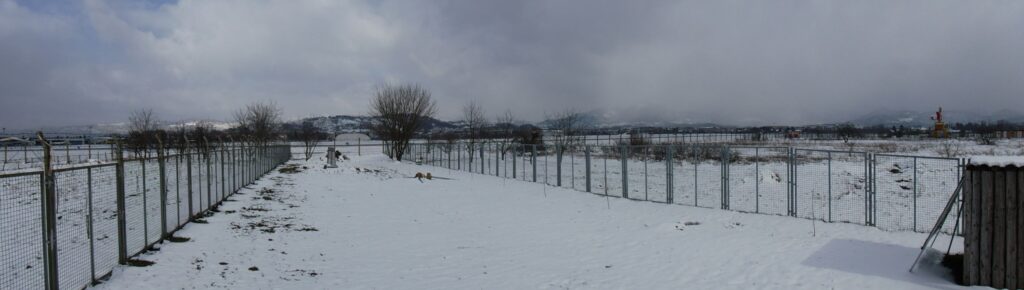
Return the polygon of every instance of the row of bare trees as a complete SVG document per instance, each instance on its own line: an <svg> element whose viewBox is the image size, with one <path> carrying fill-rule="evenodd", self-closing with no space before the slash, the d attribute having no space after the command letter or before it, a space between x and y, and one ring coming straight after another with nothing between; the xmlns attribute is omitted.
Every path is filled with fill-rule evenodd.
<svg viewBox="0 0 1024 290"><path fill-rule="evenodd" d="M432 100L430 92L418 85L381 85L377 90L371 103L370 115L375 120L370 132L383 139L385 146L385 152L390 158L401 160L410 140L417 134L426 120L433 117L436 112L436 103ZM473 150L478 146L473 146L485 139L498 144L502 158L516 144L526 144L543 145L543 133L537 128L518 126L514 115L509 109L497 116L493 125L489 124L484 109L474 101L470 101L462 109L463 121L466 128L462 134L447 132L430 136L433 139L445 140L450 145L462 138L472 146L465 146L470 159L474 158ZM585 128L585 123L582 114L574 110L567 110L547 117L550 127L554 132L554 145L562 149L582 143L582 133Z"/></svg>
<svg viewBox="0 0 1024 290"><path fill-rule="evenodd" d="M178 124L165 129L152 109L144 109L133 112L129 117L129 131L125 141L126 149L137 157L149 157L157 150L173 149L180 153L195 152L208 153L213 144L221 144L226 141L237 142L251 146L263 146L279 139L279 132L282 116L282 109L274 102L258 102L247 105L235 112L234 116L237 126L224 131L218 130L209 122L203 121L192 124Z"/></svg>

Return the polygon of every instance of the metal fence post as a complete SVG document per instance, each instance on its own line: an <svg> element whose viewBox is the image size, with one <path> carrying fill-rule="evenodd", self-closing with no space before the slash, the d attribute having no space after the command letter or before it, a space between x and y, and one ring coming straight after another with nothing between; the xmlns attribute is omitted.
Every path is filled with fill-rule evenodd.
<svg viewBox="0 0 1024 290"><path fill-rule="evenodd" d="M873 217L871 215L871 188L874 181L874 155L867 155L865 152L864 159L864 175L866 175L867 183L864 188L864 225L872 225L875 223L872 221Z"/></svg>
<svg viewBox="0 0 1024 290"><path fill-rule="evenodd" d="M225 149L222 140L220 143L219 153L218 151L220 157L219 160L221 171L220 177L221 179L221 195L220 199L218 203L222 201L226 198L228 194L227 189L226 165L225 164L226 159L225 156ZM290 156L290 150L289 153Z"/></svg>
<svg viewBox="0 0 1024 290"><path fill-rule="evenodd" d="M721 153L720 155L721 163L720 171L721 177L720 196L721 200L721 208L727 210L729 209L729 175L728 171L729 167L729 162L730 154L728 145L726 145L721 147Z"/></svg>
<svg viewBox="0 0 1024 290"><path fill-rule="evenodd" d="M664 146L668 147L666 149L666 203L672 204L674 201L674 184L673 151L674 145L670 144Z"/></svg>
<svg viewBox="0 0 1024 290"><path fill-rule="evenodd" d="M42 189L40 196L43 252L43 257L45 289L59 289L58 271L57 240L57 197L54 178L55 178L52 168L52 164L51 145L46 141L41 132L36 135L43 147L43 170L41 173L40 178Z"/></svg>
<svg viewBox="0 0 1024 290"><path fill-rule="evenodd" d="M231 190L232 194L239 189L237 178L238 180L238 168L237 149L232 139L228 141L232 144L229 153L232 166L231 167L231 183L232 185Z"/></svg>
<svg viewBox="0 0 1024 290"><path fill-rule="evenodd" d="M586 176L586 183L585 181L586 188L586 192L591 192L591 187L592 183L591 178L592 174L591 173L591 157L590 146L585 144L584 148L585 154Z"/></svg>
<svg viewBox="0 0 1024 290"><path fill-rule="evenodd" d="M827 168L827 172L828 176L827 175L828 189L828 222L832 222L832 151L826 151L828 160Z"/></svg>
<svg viewBox="0 0 1024 290"><path fill-rule="evenodd" d="M95 249L94 244L95 238L93 228L93 200L92 177L92 168L90 167L86 169L87 175L87 203L86 230L89 243L90 265L90 280L94 285L97 281L95 267Z"/></svg>
<svg viewBox="0 0 1024 290"><path fill-rule="evenodd" d="M698 145L694 144L692 147L693 158L694 162L694 206L699 206L699 185L698 174L699 170L698 165L700 160L697 149Z"/></svg>
<svg viewBox="0 0 1024 290"><path fill-rule="evenodd" d="M160 148L157 150L159 167L160 199L161 227L161 235L159 239L162 242L168 234L167 223L167 210L166 206L167 200L166 166L165 154L163 145L158 135L157 139Z"/></svg>
<svg viewBox="0 0 1024 290"><path fill-rule="evenodd" d="M575 188L575 161L573 151L574 153L576 149L575 146L571 146L566 150L570 152L569 156L570 158L570 188L576 189Z"/></svg>
<svg viewBox="0 0 1024 290"><path fill-rule="evenodd" d="M917 197L918 193L917 184L917 168L918 158L914 156L913 161L913 186L912 184L913 190L912 198L913 208L913 226L912 231L917 231L917 214L918 210L917 203Z"/></svg>
<svg viewBox="0 0 1024 290"><path fill-rule="evenodd" d="M142 197L142 208L143 214L142 213L143 222L143 241L144 248L148 248L148 209L147 192L148 190L146 182L146 157L140 158L141 169ZM144 155L148 155L148 151L147 153Z"/></svg>
<svg viewBox="0 0 1024 290"><path fill-rule="evenodd" d="M796 189L795 186L795 176L796 166L795 152L793 148L787 147L788 162L787 167L787 215L791 216L795 216L795 212L793 199L794 199Z"/></svg>
<svg viewBox="0 0 1024 290"><path fill-rule="evenodd" d="M213 171L211 170L212 166L211 154L210 153L210 148L208 140L205 137L203 138L204 146L203 154L206 160L206 170L207 176L206 180L207 190L207 202L206 209L211 209L213 205L212 188Z"/></svg>
<svg viewBox="0 0 1024 290"><path fill-rule="evenodd" d="M127 238L126 215L125 192L125 184L124 161L122 144L118 141L115 155L117 163L115 172L116 178L116 198L118 233L118 262L123 265L127 263L128 258L127 251Z"/></svg>
<svg viewBox="0 0 1024 290"><path fill-rule="evenodd" d="M648 167L649 145L642 145L643 151L644 178L644 200L649 200L649 196Z"/></svg>
<svg viewBox="0 0 1024 290"><path fill-rule="evenodd" d="M628 168L627 164L628 160L628 145L622 145L620 149L621 153L621 157L622 185L622 194L623 198L629 198L628 185Z"/></svg>
<svg viewBox="0 0 1024 290"><path fill-rule="evenodd" d="M563 156L562 152L563 148L558 144L556 144L556 183L557 186L561 187L562 183L561 176L562 178L562 160Z"/></svg>
<svg viewBox="0 0 1024 290"><path fill-rule="evenodd" d="M607 164L608 160L607 152L604 151L604 148L602 148L602 152L605 153L602 159L603 161L603 175L604 195L609 195L608 176L608 168ZM609 137L610 139L610 134Z"/></svg>
<svg viewBox="0 0 1024 290"><path fill-rule="evenodd" d="M531 145L532 155L531 153L532 163L532 176L533 182L537 182L537 172L536 168L537 162L537 149L535 144Z"/></svg>
<svg viewBox="0 0 1024 290"><path fill-rule="evenodd" d="M512 177L513 179L517 179L517 162L518 154L517 156L518 151L516 147L511 150L512 156ZM506 171L506 175L507 177L507 173Z"/></svg>
<svg viewBox="0 0 1024 290"><path fill-rule="evenodd" d="M189 153L189 149L187 139L185 142L185 150L186 164L186 177L187 175L186 184L188 189L187 192L187 198L188 220L192 220L194 211L193 204L193 191L192 156L193 154Z"/></svg>
<svg viewBox="0 0 1024 290"><path fill-rule="evenodd" d="M759 213L759 198L760 194L759 189L760 180L759 167L760 162L759 157L759 147L755 147L755 155L754 159L755 167L755 213Z"/></svg>

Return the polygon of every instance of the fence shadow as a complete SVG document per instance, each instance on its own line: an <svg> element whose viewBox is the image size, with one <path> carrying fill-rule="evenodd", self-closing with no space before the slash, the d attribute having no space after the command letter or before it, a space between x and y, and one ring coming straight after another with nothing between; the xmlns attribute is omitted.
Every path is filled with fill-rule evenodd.
<svg viewBox="0 0 1024 290"><path fill-rule="evenodd" d="M842 239L837 239L830 242L804 260L801 265L869 276L878 277L921 285L937 289L960 289L954 282L949 270L935 263L923 263L912 273L907 270L920 250L903 246L858 240Z"/></svg>

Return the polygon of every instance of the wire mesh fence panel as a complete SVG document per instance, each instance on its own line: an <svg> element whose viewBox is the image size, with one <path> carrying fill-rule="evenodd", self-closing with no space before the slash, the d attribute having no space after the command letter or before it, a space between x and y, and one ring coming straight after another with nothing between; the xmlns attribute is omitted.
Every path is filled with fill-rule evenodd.
<svg viewBox="0 0 1024 290"><path fill-rule="evenodd" d="M44 274L41 260L42 256L41 207L39 201L41 189L41 173L31 173L29 174L17 174L0 176L0 234L0 263L3 267L0 271L0 289L38 289L44 286Z"/></svg>
<svg viewBox="0 0 1024 290"><path fill-rule="evenodd" d="M885 230L913 230L914 218L914 158L898 156L874 155L875 177L875 218L876 226Z"/></svg>
<svg viewBox="0 0 1024 290"><path fill-rule="evenodd" d="M915 231L924 232L929 230L938 220L946 204L955 191L961 175L960 160L953 158L917 158L916 172L916 223L914 227ZM959 203L956 203L951 212L953 213L942 226L941 230L946 233L952 233L956 227L957 221L955 214L960 212Z"/></svg>
<svg viewBox="0 0 1024 290"><path fill-rule="evenodd" d="M534 165L532 155L533 157L533 146L522 145L513 147L515 151L517 166L515 166L517 171L516 176L515 174L516 179L524 181L532 181L532 176Z"/></svg>
<svg viewBox="0 0 1024 290"><path fill-rule="evenodd" d="M758 194L756 212L770 214L783 215L787 215L788 192L788 188L790 180L789 165L789 152L788 148L756 148L754 154L754 171L757 176L755 186L755 190Z"/></svg>
<svg viewBox="0 0 1024 290"><path fill-rule="evenodd" d="M701 176L698 175L697 168L699 161L694 147L690 146L672 145L673 163L672 178L674 198L674 202L680 204L693 206L697 206L697 192L700 186L708 186L697 181Z"/></svg>
<svg viewBox="0 0 1024 290"><path fill-rule="evenodd" d="M568 155L567 161L568 165L567 169L569 178L568 187L578 191L587 191L587 176L588 170L587 163L586 148L582 146L571 146L565 155Z"/></svg>
<svg viewBox="0 0 1024 290"><path fill-rule="evenodd" d="M99 278L111 272L118 262L117 221L117 190L116 165L92 168L92 181L91 185L92 191L92 238L94 251L95 271L95 277Z"/></svg>
<svg viewBox="0 0 1024 290"><path fill-rule="evenodd" d="M205 170L205 166L201 155L197 153L189 154L191 161L191 177L190 181L191 185L190 199L191 203L190 212L190 216L194 216L202 212L204 201L206 185L205 183L206 179L203 174Z"/></svg>
<svg viewBox="0 0 1024 290"><path fill-rule="evenodd" d="M145 221L146 217L144 213L145 207L143 198L145 182L143 175L143 166L141 161L137 160L124 162L124 179L126 233L127 248L129 255L133 255L142 251L145 247L145 230L146 226Z"/></svg>
<svg viewBox="0 0 1024 290"><path fill-rule="evenodd" d="M213 203L215 204L220 201L224 194L222 187L221 176L221 157L219 150L215 150L210 153L211 165L210 170L212 189Z"/></svg>
<svg viewBox="0 0 1024 290"><path fill-rule="evenodd" d="M92 278L90 257L92 248L87 225L89 224L89 186L91 169L78 169L73 170L54 172L54 178L57 202L57 254L60 289L72 289L90 282Z"/></svg>
<svg viewBox="0 0 1024 290"><path fill-rule="evenodd" d="M148 159L144 163L146 174L145 176L146 182L144 201L146 204L146 208L145 212L146 216L145 220L146 224L145 230L147 231L145 235L146 241L146 245L149 245L160 239L161 233L161 224L162 220L161 211L161 195L160 164L158 159Z"/></svg>
<svg viewBox="0 0 1024 290"><path fill-rule="evenodd" d="M175 188L174 197L175 220L177 221L175 228L186 223L189 217L187 202L187 197L189 193L188 169L186 161L187 155L179 154L175 156L175 159L173 183Z"/></svg>
<svg viewBox="0 0 1024 290"><path fill-rule="evenodd" d="M727 172L729 209L744 212L758 212L759 193L761 178L759 171L758 148L730 148L728 153Z"/></svg>
<svg viewBox="0 0 1024 290"><path fill-rule="evenodd" d="M564 188L571 188L575 183L574 177L575 177L574 167L575 167L573 163L575 158L572 153L573 147L571 146L564 146L561 151L561 156L560 163L557 165L561 168L559 172L560 176L559 182L561 183L560 186Z"/></svg>
<svg viewBox="0 0 1024 290"><path fill-rule="evenodd" d="M642 179L637 179L637 185L642 185L642 187L638 187L637 195L643 195L644 200L663 202L667 202L667 179L668 175L664 152L663 145L644 145L639 149L635 149L634 153L640 156L635 159L635 165L631 164L630 167L636 170L631 169L630 172L637 171L637 175L630 174L633 176L642 176Z"/></svg>
<svg viewBox="0 0 1024 290"><path fill-rule="evenodd" d="M721 208L722 204L722 159L721 155L723 148L718 146L694 146L694 152L697 162L695 171L696 171L698 185L696 189L696 206L700 207L715 208Z"/></svg>
<svg viewBox="0 0 1024 290"><path fill-rule="evenodd" d="M170 231L175 229L179 220L177 209L177 193L178 189L176 161L176 156L167 156L164 161L164 170L166 194L166 199L163 200L166 211L165 227Z"/></svg>
<svg viewBox="0 0 1024 290"><path fill-rule="evenodd" d="M828 220L829 210L829 196L830 184L828 179L830 174L831 166L829 156L830 152L823 151L798 149L794 151L794 158L796 169L796 192L795 196L796 210L796 216L811 219Z"/></svg>
<svg viewBox="0 0 1024 290"><path fill-rule="evenodd" d="M830 189L829 200L829 214L826 220L833 222L842 222L860 224L865 224L865 205L868 194L869 175L865 168L867 156L865 152L831 152L829 156L831 161L830 175L828 179Z"/></svg>
<svg viewBox="0 0 1024 290"><path fill-rule="evenodd" d="M219 151L218 156L220 160L219 164L220 168L219 175L219 179L221 195L221 200L224 200L232 192L229 185L228 181L230 180L229 173L228 169L229 165L228 155L226 150L223 149Z"/></svg>
<svg viewBox="0 0 1024 290"><path fill-rule="evenodd" d="M669 168L667 152L667 145L658 145L649 147L647 154L648 162L647 166L649 174L648 178L651 183L650 195L652 200L656 200L662 202L669 202L675 198L668 196L673 193L670 188L672 185L672 174Z"/></svg>
<svg viewBox="0 0 1024 290"><path fill-rule="evenodd" d="M204 192L202 196L203 202L203 210L210 210L215 200L215 192L216 184L215 186L216 175L214 166L214 156L211 151L207 150L201 154L202 158L202 164L204 179L203 186Z"/></svg>
<svg viewBox="0 0 1024 290"><path fill-rule="evenodd" d="M488 162L487 167L489 168L488 175L500 177L502 173L500 163L501 163L500 156L501 152L498 144L494 143L488 143L487 149L488 149L486 153Z"/></svg>
<svg viewBox="0 0 1024 290"><path fill-rule="evenodd" d="M553 186L557 185L557 161L556 154L553 153L554 150L543 152L541 156L544 159L539 162L544 166L540 173L544 177L542 182L549 186Z"/></svg>
<svg viewBox="0 0 1024 290"><path fill-rule="evenodd" d="M623 196L623 186L622 163L620 157L622 155L618 146L596 146L599 152L600 153L596 155L601 164L601 171L597 172L602 180L602 184L607 195L614 196Z"/></svg>

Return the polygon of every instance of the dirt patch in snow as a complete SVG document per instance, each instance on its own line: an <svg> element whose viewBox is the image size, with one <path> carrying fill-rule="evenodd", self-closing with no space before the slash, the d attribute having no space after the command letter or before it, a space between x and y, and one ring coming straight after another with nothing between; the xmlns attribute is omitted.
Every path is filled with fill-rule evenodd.
<svg viewBox="0 0 1024 290"><path fill-rule="evenodd" d="M282 166L278 170L279 173L286 174L294 174L299 173L307 169L308 169L308 167L299 165L300 164L289 163L291 164L286 164Z"/></svg>

